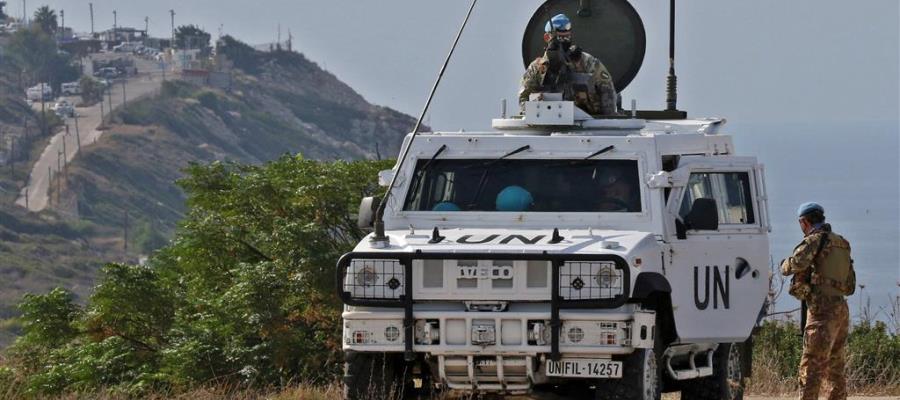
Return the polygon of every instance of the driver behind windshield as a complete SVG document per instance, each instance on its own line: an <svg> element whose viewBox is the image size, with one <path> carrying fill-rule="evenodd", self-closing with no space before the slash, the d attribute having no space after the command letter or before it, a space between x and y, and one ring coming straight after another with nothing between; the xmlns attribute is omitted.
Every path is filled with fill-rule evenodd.
<svg viewBox="0 0 900 400"><path fill-rule="evenodd" d="M597 179L599 188L598 188L596 201L597 211L604 212L639 212L639 199L637 191L633 184L624 175L620 169L616 168L611 168L599 173Z"/></svg>

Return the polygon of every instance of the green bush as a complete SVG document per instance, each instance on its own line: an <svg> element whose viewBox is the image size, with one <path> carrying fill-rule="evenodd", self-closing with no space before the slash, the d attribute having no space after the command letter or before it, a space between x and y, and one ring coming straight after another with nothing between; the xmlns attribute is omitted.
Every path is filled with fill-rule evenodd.
<svg viewBox="0 0 900 400"><path fill-rule="evenodd" d="M102 100L104 89L103 84L96 79L84 75L79 81L80 90L82 99L85 104L93 104Z"/></svg>
<svg viewBox="0 0 900 400"><path fill-rule="evenodd" d="M262 166L217 163L191 166L180 183L188 195L189 210L172 243L155 254L146 266L110 264L102 269L97 286L83 309L75 305L70 294L58 288L46 295L28 295L21 305L23 334L11 348L7 369L0 371L0 384L12 385L29 396L42 397L63 393L107 390L137 397L151 391L177 391L211 383L248 387L275 387L294 382L333 382L340 370L340 305L333 293L333 270L336 258L353 247L362 235L351 216L361 197L377 193L376 171L389 167L390 162L320 162L287 156Z"/></svg>
<svg viewBox="0 0 900 400"><path fill-rule="evenodd" d="M885 323L879 321L872 324L862 321L851 327L847 348L847 366L848 386L854 391L892 392L900 389L900 335L887 329ZM765 321L754 338L754 374L781 380L784 384L797 382L799 364L802 353L802 339L798 325L792 322ZM753 385L757 390L768 392L783 392L785 388L771 385L771 381Z"/></svg>
<svg viewBox="0 0 900 400"><path fill-rule="evenodd" d="M900 335L890 333L885 323L877 320L874 324L864 322L857 324L851 332L848 339L849 347L848 361L849 377L854 385L859 387L874 386L900 386Z"/></svg>

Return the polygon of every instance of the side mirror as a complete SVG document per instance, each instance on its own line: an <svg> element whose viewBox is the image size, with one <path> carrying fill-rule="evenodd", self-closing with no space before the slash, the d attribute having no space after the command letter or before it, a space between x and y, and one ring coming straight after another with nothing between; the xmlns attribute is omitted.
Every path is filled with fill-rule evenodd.
<svg viewBox="0 0 900 400"><path fill-rule="evenodd" d="M709 198L698 198L695 199L689 212L684 218L684 224L686 229L691 230L718 230L718 214L716 200Z"/></svg>
<svg viewBox="0 0 900 400"><path fill-rule="evenodd" d="M361 229L371 229L373 225L378 202L372 197L364 197L361 201L358 213L357 226Z"/></svg>
<svg viewBox="0 0 900 400"><path fill-rule="evenodd" d="M394 175L394 171L390 169L386 170L382 170L378 172L378 180L379 186L388 187Z"/></svg>

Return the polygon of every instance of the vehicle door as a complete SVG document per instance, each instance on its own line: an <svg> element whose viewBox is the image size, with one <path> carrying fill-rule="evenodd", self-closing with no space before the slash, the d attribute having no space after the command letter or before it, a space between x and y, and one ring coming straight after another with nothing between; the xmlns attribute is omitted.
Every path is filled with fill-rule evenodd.
<svg viewBox="0 0 900 400"><path fill-rule="evenodd" d="M672 288L672 299L677 332L681 342L737 342L745 340L751 332L767 296L769 284L769 255L767 210L762 169L754 157L713 156L709 157L682 157L679 167L671 174L673 186L667 205L667 211L675 228L667 239L671 246L666 274Z"/></svg>

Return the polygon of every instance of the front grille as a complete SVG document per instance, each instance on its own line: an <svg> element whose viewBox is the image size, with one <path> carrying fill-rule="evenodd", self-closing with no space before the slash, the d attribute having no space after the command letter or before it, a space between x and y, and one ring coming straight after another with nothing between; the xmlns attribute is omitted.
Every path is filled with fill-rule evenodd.
<svg viewBox="0 0 900 400"><path fill-rule="evenodd" d="M362 298L387 299L399 299L404 293L404 268L400 261L395 259L355 259L350 263L344 281L344 290L350 293L353 297Z"/></svg>
<svg viewBox="0 0 900 400"><path fill-rule="evenodd" d="M529 260L426 259L413 261L413 297L420 300L502 300L547 301L551 294L551 263L547 261Z"/></svg>
<svg viewBox="0 0 900 400"><path fill-rule="evenodd" d="M566 300L610 299L622 294L623 290L623 282L621 270L617 269L614 263L610 262L565 262L560 268L559 276L560 288L560 295Z"/></svg>

